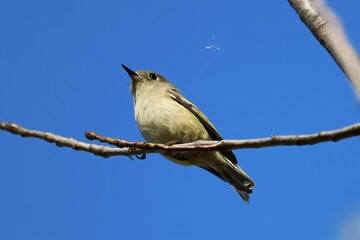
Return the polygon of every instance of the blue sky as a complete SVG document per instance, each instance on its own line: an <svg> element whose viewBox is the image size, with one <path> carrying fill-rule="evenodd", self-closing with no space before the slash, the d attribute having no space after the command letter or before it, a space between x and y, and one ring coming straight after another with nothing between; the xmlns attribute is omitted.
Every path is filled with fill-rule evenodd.
<svg viewBox="0 0 360 240"><path fill-rule="evenodd" d="M129 89L130 79L121 67L122 63L133 69L144 69L159 72L172 82L209 117L226 139L247 139L282 134L303 134L339 128L359 121L360 109L348 81L327 53L312 36L286 1L263 1L259 3L248 1L84 1L13 1L1 2L0 14L0 121L16 122L28 128L46 131L86 141L83 134L87 130L96 131L102 135L134 141L143 140L134 121L132 98ZM360 155L359 138L352 138L341 142L302 147L283 147L235 151L240 164L257 183L248 205L244 204L231 187L199 168L178 166L157 155L148 155L145 161L132 161L126 157L101 158L85 153L58 147L36 139L25 139L0 131L0 239L294 239L360 239L360 202ZM355 49L360 50L360 33L358 29L360 4L359 0L337 1L329 2L341 18ZM221 49L206 49L209 44Z"/></svg>

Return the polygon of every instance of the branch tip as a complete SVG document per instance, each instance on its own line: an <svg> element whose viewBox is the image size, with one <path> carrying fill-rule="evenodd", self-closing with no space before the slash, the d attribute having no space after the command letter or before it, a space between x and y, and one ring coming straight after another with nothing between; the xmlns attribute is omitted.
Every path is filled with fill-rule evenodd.
<svg viewBox="0 0 360 240"><path fill-rule="evenodd" d="M96 132L86 131L85 132L85 137L89 140L94 140L96 135L98 134Z"/></svg>

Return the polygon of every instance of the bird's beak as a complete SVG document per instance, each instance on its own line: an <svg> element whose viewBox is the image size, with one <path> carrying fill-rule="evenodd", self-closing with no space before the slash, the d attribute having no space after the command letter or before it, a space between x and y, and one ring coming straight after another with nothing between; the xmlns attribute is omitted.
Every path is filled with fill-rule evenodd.
<svg viewBox="0 0 360 240"><path fill-rule="evenodd" d="M121 64L123 68L124 68L131 78L132 79L136 78L134 77L138 75L137 73L125 66L126 65Z"/></svg>

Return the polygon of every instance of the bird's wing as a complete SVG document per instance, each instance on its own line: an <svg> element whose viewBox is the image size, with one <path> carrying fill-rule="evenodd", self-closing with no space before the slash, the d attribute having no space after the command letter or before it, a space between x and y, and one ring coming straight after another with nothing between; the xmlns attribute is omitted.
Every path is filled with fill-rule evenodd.
<svg viewBox="0 0 360 240"><path fill-rule="evenodd" d="M196 116L206 129L212 140L223 140L223 138L210 121L197 107L180 94L180 93L177 89L173 88L169 89L168 90L168 91L172 99L173 99L192 113ZM222 151L221 153L229 159L232 163L237 164L237 160L235 155L234 155L232 151Z"/></svg>

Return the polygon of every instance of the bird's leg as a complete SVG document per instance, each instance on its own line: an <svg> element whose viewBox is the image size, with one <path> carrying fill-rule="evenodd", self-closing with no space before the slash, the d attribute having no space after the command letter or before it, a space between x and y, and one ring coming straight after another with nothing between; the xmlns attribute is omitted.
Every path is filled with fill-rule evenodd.
<svg viewBox="0 0 360 240"><path fill-rule="evenodd" d="M136 145L144 144L145 143L140 143L136 142L134 146L129 147L129 151L130 153L129 157L133 160L134 160L131 155L131 153L135 151L136 147ZM146 158L146 154L143 154L139 155L135 154L135 157L140 160L145 160Z"/></svg>

